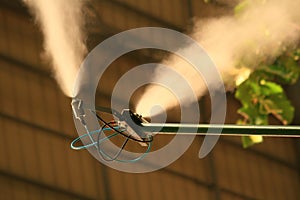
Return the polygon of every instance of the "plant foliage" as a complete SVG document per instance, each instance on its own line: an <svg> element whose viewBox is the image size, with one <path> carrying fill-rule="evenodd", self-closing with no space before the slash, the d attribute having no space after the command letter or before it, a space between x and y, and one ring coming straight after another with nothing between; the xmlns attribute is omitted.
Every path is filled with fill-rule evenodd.
<svg viewBox="0 0 300 200"><path fill-rule="evenodd" d="M235 97L241 102L242 106L238 111L238 112L243 118L236 123L241 124L266 125L269 124L269 116L272 115L284 125L286 125L292 122L294 115L294 108L287 97L283 88L282 85L289 84L295 84L299 77L300 71L298 63L300 53L300 49L292 52L287 52L282 55L271 65L263 65L252 72L248 79L246 80L238 86L235 93ZM255 143L261 142L262 138L252 136L248 137L247 136L242 138L243 146L247 147Z"/></svg>
<svg viewBox="0 0 300 200"><path fill-rule="evenodd" d="M300 55L300 49L295 49L291 51L283 50L281 55L272 64L264 63L260 63L245 81L238 85L234 95L241 103L241 107L237 112L243 117L237 121L238 124L257 125L268 125L270 116L274 117L284 125L291 123L293 119L295 110L291 103L287 97L283 88L284 85L290 85L296 83L299 77L300 73L299 61ZM239 17L254 3L259 3L264 4L265 0L257 0L253 1L249 0L243 0L236 5L233 10L235 17ZM261 136L244 136L242 139L243 146L248 147L263 140ZM210 2L209 0L205 0L205 2Z"/></svg>

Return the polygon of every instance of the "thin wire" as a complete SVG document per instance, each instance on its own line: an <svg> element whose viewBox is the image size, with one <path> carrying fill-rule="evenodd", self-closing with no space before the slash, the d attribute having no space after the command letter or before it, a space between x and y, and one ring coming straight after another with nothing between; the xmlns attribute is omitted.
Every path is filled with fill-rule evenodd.
<svg viewBox="0 0 300 200"><path fill-rule="evenodd" d="M106 161L113 161L117 159L125 147L129 139L129 135L126 139L122 145L119 150L113 157L109 156L105 153L104 152L101 147L100 144L99 139L100 141L100 137L103 132L102 130L108 125L104 124L100 129L100 131L97 138L97 146L98 152L102 158ZM107 156L108 158L108 159L106 158ZM108 124L110 124L109 122Z"/></svg>
<svg viewBox="0 0 300 200"><path fill-rule="evenodd" d="M98 154L106 161L130 162L135 162L142 159L143 158L150 152L152 145L153 138L150 134L147 139L148 140L142 140L136 139L131 137L131 134L125 134L123 128L121 131L119 126L112 126L111 124L116 123L114 122L107 122L100 117L97 113L91 110L103 124L99 130L97 130L89 132L87 128L85 126L87 133L78 137L72 141L71 146L72 149L77 150L85 149L94 146L98 149L97 150ZM128 160L124 160L118 159L118 158L122 152L129 140L134 140L132 141L147 143L148 147L146 151L140 156L136 158ZM121 135L126 138L119 150L113 157L109 155L101 148L100 144L107 140L108 140L113 137L118 136L116 135ZM75 146L76 143L80 140L88 135L92 142L92 143L85 145L79 146ZM112 130L115 132L114 133L101 139L100 138L101 134L105 131L107 131L108 130ZM92 135L98 133L97 140L98 141L93 140Z"/></svg>
<svg viewBox="0 0 300 200"><path fill-rule="evenodd" d="M125 147L130 138L129 139L130 135L128 135L128 136L118 152L118 154L117 152L113 158L104 151L102 149L100 146L100 143L104 142L106 140L99 140L100 136L99 136L101 133L98 134L98 141L97 148L102 158L106 161L115 161L128 163L129 162L136 162L140 160L146 156L150 151L152 146L152 142L150 142L148 143L148 147L146 151L140 156L136 158L127 160L117 159L118 158ZM104 130L106 125L104 124L101 128ZM117 132L113 134L120 134ZM106 156L107 158L103 157ZM104 138L105 139L108 137Z"/></svg>
<svg viewBox="0 0 300 200"><path fill-rule="evenodd" d="M148 154L150 150L152 145L153 137L151 136L150 135L147 139L149 140L142 140L136 139L131 137L131 134L127 135L123 133L123 132L116 129L112 126L111 125L112 122L107 123L107 122L98 115L95 111L91 110L96 116L98 119L99 120L105 124L102 126L98 135L98 137L97 142L98 140L97 146L98 152L102 158L106 161L113 161L115 160L121 162L135 162L141 159L147 154ZM99 142L100 136L102 132L101 130L105 128L105 126L107 126L111 128L111 129L125 137L126 137L126 139L122 145L120 149L115 155L116 156L112 157L103 151L99 144L102 142ZM148 147L145 153L141 155L141 156L134 159L128 160L123 160L117 159L125 147L129 139L139 142L148 143ZM107 158L104 157L106 156Z"/></svg>
<svg viewBox="0 0 300 200"><path fill-rule="evenodd" d="M94 112L94 113L98 119L99 120L112 129L116 132L117 132L127 138L128 138L128 137L129 136L124 133L116 129L100 117L97 113L91 110L93 112ZM146 143L151 142L153 141L153 137L151 136L150 135L147 139L149 140L143 140L142 138L142 140L131 137L129 137L129 139L133 140L137 142L139 142Z"/></svg>
<svg viewBox="0 0 300 200"><path fill-rule="evenodd" d="M96 145L97 141L86 145L79 146L75 146L76 143L83 138L88 136L91 135L98 133L99 133L100 129L98 130L92 131L82 135L73 140L70 146L71 146L72 149L77 150L85 149L90 147ZM105 138L101 139L104 141L111 138L119 134L120 133L114 133L114 134L107 136L107 139ZM101 131L112 130L111 128L110 128L105 128ZM114 128L119 128L117 127L116 127Z"/></svg>

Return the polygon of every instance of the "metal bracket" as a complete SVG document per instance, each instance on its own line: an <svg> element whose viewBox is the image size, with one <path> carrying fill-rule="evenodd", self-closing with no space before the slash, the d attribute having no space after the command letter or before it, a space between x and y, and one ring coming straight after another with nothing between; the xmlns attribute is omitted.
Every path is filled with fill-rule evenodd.
<svg viewBox="0 0 300 200"><path fill-rule="evenodd" d="M76 119L80 120L80 122L84 125L86 125L86 123L84 119L85 115L85 112L83 108L83 101L80 99L73 99L71 103L73 114Z"/></svg>

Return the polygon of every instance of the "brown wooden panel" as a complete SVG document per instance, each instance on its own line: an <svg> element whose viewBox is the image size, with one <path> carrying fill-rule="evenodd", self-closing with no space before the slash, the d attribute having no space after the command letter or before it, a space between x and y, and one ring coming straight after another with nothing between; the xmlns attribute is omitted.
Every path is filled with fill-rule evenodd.
<svg viewBox="0 0 300 200"><path fill-rule="evenodd" d="M47 88L45 92L43 94L44 96L43 101L44 105L43 106L45 110L45 115L44 117L47 121L47 127L51 128L49 129L57 130L59 131L61 127L61 119L59 114L60 114L59 102L60 102L58 98L59 89L54 81L55 80L47 79L43 79L43 83L42 83L44 88Z"/></svg>
<svg viewBox="0 0 300 200"><path fill-rule="evenodd" d="M42 200L40 199L47 200L59 199L70 200L76 200L81 199L75 197L68 194L64 194L63 192L54 191L46 189L37 185L32 184L25 182L16 180L0 175L0 198L4 200L18 199L23 200Z"/></svg>
<svg viewBox="0 0 300 200"><path fill-rule="evenodd" d="M6 178L2 176L0 176L0 199L13 199L13 186L11 180Z"/></svg>
<svg viewBox="0 0 300 200"><path fill-rule="evenodd" d="M161 1L157 0L151 1L144 0L140 1L132 0L120 0L120 2L122 2L129 6L139 10L140 11L147 14L148 15L153 16L161 20L175 25L180 27L181 26L185 27L185 21L186 23L187 16L186 11L187 13L186 6L187 2L186 1L178 0L167 0ZM128 13L131 10L127 10Z"/></svg>
<svg viewBox="0 0 300 200"><path fill-rule="evenodd" d="M0 120L0 151L0 169L2 169L7 170L9 165L8 163L7 148L7 146L10 144L7 144L6 134L5 125L4 119L3 121L1 117Z"/></svg>
<svg viewBox="0 0 300 200"><path fill-rule="evenodd" d="M78 180L78 181L82 181L84 183L83 186L84 191L83 194L87 194L92 197L96 197L100 195L98 191L98 190L102 190L101 189L98 184L97 177L94 165L95 165L96 159L90 155L87 151L81 151L79 155L80 156L80 160L82 160L80 168L80 170L82 174L82 180ZM101 176L100 180L101 182L103 178ZM73 155L77 154L77 152L74 152Z"/></svg>
<svg viewBox="0 0 300 200"><path fill-rule="evenodd" d="M129 178L128 183L122 173L112 169L108 169L107 172L108 172L109 182L110 194L112 199L118 199L123 200L121 199L126 199L126 197L130 191L131 189L133 193L135 190L135 185L129 185L131 181Z"/></svg>
<svg viewBox="0 0 300 200"><path fill-rule="evenodd" d="M206 3L203 1L195 0L191 0L192 4L192 11L193 9L194 16L201 17L212 17L221 16L227 14L229 14L231 11L230 7L219 5L218 5L214 3Z"/></svg>
<svg viewBox="0 0 300 200"><path fill-rule="evenodd" d="M0 53L7 56L15 59L20 60L24 63L43 70L49 70L49 66L41 62L42 47L41 42L42 38L41 37L41 32L38 31L39 27L35 24L33 19L28 19L24 17L26 16L19 15L11 11L6 10L1 7L0 10L1 14L0 33L2 37L0 37Z"/></svg>
<svg viewBox="0 0 300 200"><path fill-rule="evenodd" d="M81 176L80 172L78 175L78 166L76 166L79 162L78 158L75 162L71 162L70 157L73 161L75 159L73 158L68 155L69 141L66 140L62 140L61 138L53 138L52 142L52 146L54 165L55 169L54 170L54 175L56 178L56 185L63 188L67 188L70 190L76 189L78 188L80 192L80 185L77 187L73 188L73 185L80 184L76 179L77 177L78 181L81 177ZM75 166L74 168L73 165L75 165ZM74 183L71 182L74 181Z"/></svg>
<svg viewBox="0 0 300 200"><path fill-rule="evenodd" d="M36 134L36 138L37 158L39 162L40 177L40 181L47 183L51 185L57 185L63 188L67 188L67 183L65 183L68 179L64 176L59 177L55 169L59 167L59 163L57 163L54 157L55 157L55 148L60 148L54 143L55 139L52 137L48 137L43 133L39 132ZM66 184L58 184L62 182ZM59 162L64 162L64 160L63 160Z"/></svg>
<svg viewBox="0 0 300 200"><path fill-rule="evenodd" d="M46 117L43 117L48 114L44 111L46 106L44 102L44 96L47 91L43 87L42 83L42 78L38 76L35 74L31 73L27 75L28 87L27 85L28 89L27 92L29 96L28 98L30 102L30 106L29 104L28 106L30 110L30 121L44 127L47 127L47 122Z"/></svg>
<svg viewBox="0 0 300 200"><path fill-rule="evenodd" d="M66 200L64 199L69 200L78 200L81 198L75 198L62 193L52 192L53 191L44 190L46 191L41 191L43 192L42 199L46 200L61 199Z"/></svg>
<svg viewBox="0 0 300 200"><path fill-rule="evenodd" d="M142 174L129 174L113 171L115 170L109 170L110 172L111 190L113 194L114 198L121 199L134 199L138 198L147 199L168 199L172 200L177 199L211 199L212 195L207 187L199 185L192 180L186 179L180 176L177 176L171 173L168 173L164 170L152 173Z"/></svg>
<svg viewBox="0 0 300 200"><path fill-rule="evenodd" d="M95 179L94 182L96 187L97 195L97 197L100 197L104 199L108 199L112 198L110 187L111 187L110 183L110 179L106 176L108 176L107 170L109 169L100 163L95 161L96 162L93 162L91 170L94 170L95 174L94 172Z"/></svg>
<svg viewBox="0 0 300 200"><path fill-rule="evenodd" d="M264 137L264 139L263 143L257 144L246 149L253 153L257 152L269 156L290 164L294 166L297 162L297 157L295 149L295 144L294 139L288 138L270 138ZM242 146L241 137L226 137L224 136L220 139L229 143L233 143L236 148L243 148Z"/></svg>
<svg viewBox="0 0 300 200"><path fill-rule="evenodd" d="M162 26L158 22L154 22L149 19L146 18L136 14L137 13L130 12L126 9L122 7L116 5L108 1L100 1L100 2L94 5L95 6L97 10L99 10L102 21L106 24L112 27L114 27L118 30L125 30L133 28L148 26Z"/></svg>
<svg viewBox="0 0 300 200"><path fill-rule="evenodd" d="M0 14L0 23L2 28L0 30L0 51L1 53L6 51L7 45L7 44L9 41L8 39L7 41L7 36L8 32L7 28L5 26L6 24L5 13L1 11Z"/></svg>
<svg viewBox="0 0 300 200"><path fill-rule="evenodd" d="M216 146L215 150L217 174L220 187L251 197L261 199L282 199L286 197L288 193L294 196L296 195L300 184L296 177L291 176L287 179L285 174L297 174L297 172L287 167L281 166L280 163L271 162L261 157L243 150L239 150L223 143ZM288 189L284 186L289 185Z"/></svg>
<svg viewBox="0 0 300 200"><path fill-rule="evenodd" d="M68 141L64 141L62 144L60 151L64 152L65 159L67 159L67 161L66 165L59 169L56 169L62 171L61 173L68 171L67 175L68 175L69 182L70 186L69 189L73 191L76 191L81 194L84 194L85 190L84 192L85 187L83 186L87 183L85 183L83 178L85 173L82 169L82 164L84 161L80 155L83 152L78 152L71 149L70 149Z"/></svg>
<svg viewBox="0 0 300 200"><path fill-rule="evenodd" d="M21 127L10 121L5 121L4 126L4 133L6 138L7 146L6 150L9 167L10 171L22 175L24 175L24 160L26 159L24 156L23 148L24 143L23 142L25 138L21 133Z"/></svg>
<svg viewBox="0 0 300 200"><path fill-rule="evenodd" d="M37 187L33 185L27 184L22 183L25 185L26 185L27 195L28 193L28 199L33 200L44 199L45 193L45 191L40 188ZM57 199L59 195L57 195L56 197ZM22 184L21 182L20 184Z"/></svg>
<svg viewBox="0 0 300 200"><path fill-rule="evenodd" d="M1 91L0 89L1 95L1 101L2 105L0 109L1 109L2 112L7 113L12 115L16 115L15 101L14 86L14 81L13 76L11 72L11 66L4 62L1 62L0 60L1 67L0 80L1 84L0 85Z"/></svg>
<svg viewBox="0 0 300 200"><path fill-rule="evenodd" d="M183 196L184 194L184 199L198 200L199 199L214 199L214 196L213 191L206 187L201 186L194 183L190 181L187 181L185 182L181 180L180 182L185 186L184 188L185 190ZM180 189L179 187L178 189Z"/></svg>
<svg viewBox="0 0 300 200"><path fill-rule="evenodd" d="M20 44L20 48L22 49L22 62L27 63L27 64L42 70L49 70L50 66L45 63L44 60L42 63L42 56L43 52L42 41L43 41L41 32L39 26L35 23L33 18L29 19L25 18L21 20L20 19L17 25L20 27L21 34L22 40Z"/></svg>
<svg viewBox="0 0 300 200"><path fill-rule="evenodd" d="M15 107L17 111L16 116L27 121L31 121L32 117L33 109L32 109L34 105L30 98L33 94L32 92L29 92L29 79L28 72L22 69L12 66L10 67L11 71L11 74L13 82L13 88L14 98L14 107Z"/></svg>
<svg viewBox="0 0 300 200"><path fill-rule="evenodd" d="M12 186L12 187L13 198L11 199L20 199L29 200L30 198L29 194L30 195L28 190L27 185L20 182L14 181L11 182Z"/></svg>
<svg viewBox="0 0 300 200"><path fill-rule="evenodd" d="M264 138L264 142L262 144L253 146L255 147L252 148L273 156L278 158L287 162L295 165L298 161L297 160L297 155L295 149L295 147L294 138Z"/></svg>
<svg viewBox="0 0 300 200"><path fill-rule="evenodd" d="M8 34L6 34L6 40L8 41L5 52L5 55L9 55L8 56L20 59L22 59L23 49L21 48L23 48L21 44L23 38L22 38L20 26L18 26L20 19L20 17L16 15L14 15L8 12L5 12L4 21L4 25Z"/></svg>
<svg viewBox="0 0 300 200"><path fill-rule="evenodd" d="M198 156L201 145L203 141L203 138L197 137L192 144L188 149L179 159L169 166L167 168L172 169L179 173L184 175L209 184L210 183L212 182L211 171L209 163L209 158L207 157L201 160Z"/></svg>
<svg viewBox="0 0 300 200"><path fill-rule="evenodd" d="M22 135L23 136L15 139L17 139L19 144L23 144L22 151L23 151L24 161L24 173L29 177L35 180L39 180L41 177L40 161L39 160L38 153L39 149L37 147L37 142L38 144L37 137L38 133L34 130L31 128L24 126L20 126L21 132L20 130L20 135Z"/></svg>
<svg viewBox="0 0 300 200"><path fill-rule="evenodd" d="M219 196L221 196L220 199L223 200L244 200L245 198L238 196L237 195L224 192Z"/></svg>

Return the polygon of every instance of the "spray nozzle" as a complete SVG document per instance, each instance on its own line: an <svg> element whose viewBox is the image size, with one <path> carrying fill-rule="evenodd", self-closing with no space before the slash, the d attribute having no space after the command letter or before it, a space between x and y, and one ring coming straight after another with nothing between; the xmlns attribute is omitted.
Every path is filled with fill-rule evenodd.
<svg viewBox="0 0 300 200"><path fill-rule="evenodd" d="M142 123L148 123L142 116L132 112L132 111L128 109L124 109L121 114L122 117L119 119L118 123L119 127L126 130L131 137L136 139L138 140L142 140L149 139L149 138L148 134L143 131L142 127ZM139 143L143 146L147 146L147 144L143 142L141 142Z"/></svg>
<svg viewBox="0 0 300 200"><path fill-rule="evenodd" d="M73 99L71 103L72 108L74 116L76 119L80 120L80 122L84 125L86 125L86 123L84 119L85 115L85 113L83 107L83 101L80 99Z"/></svg>

